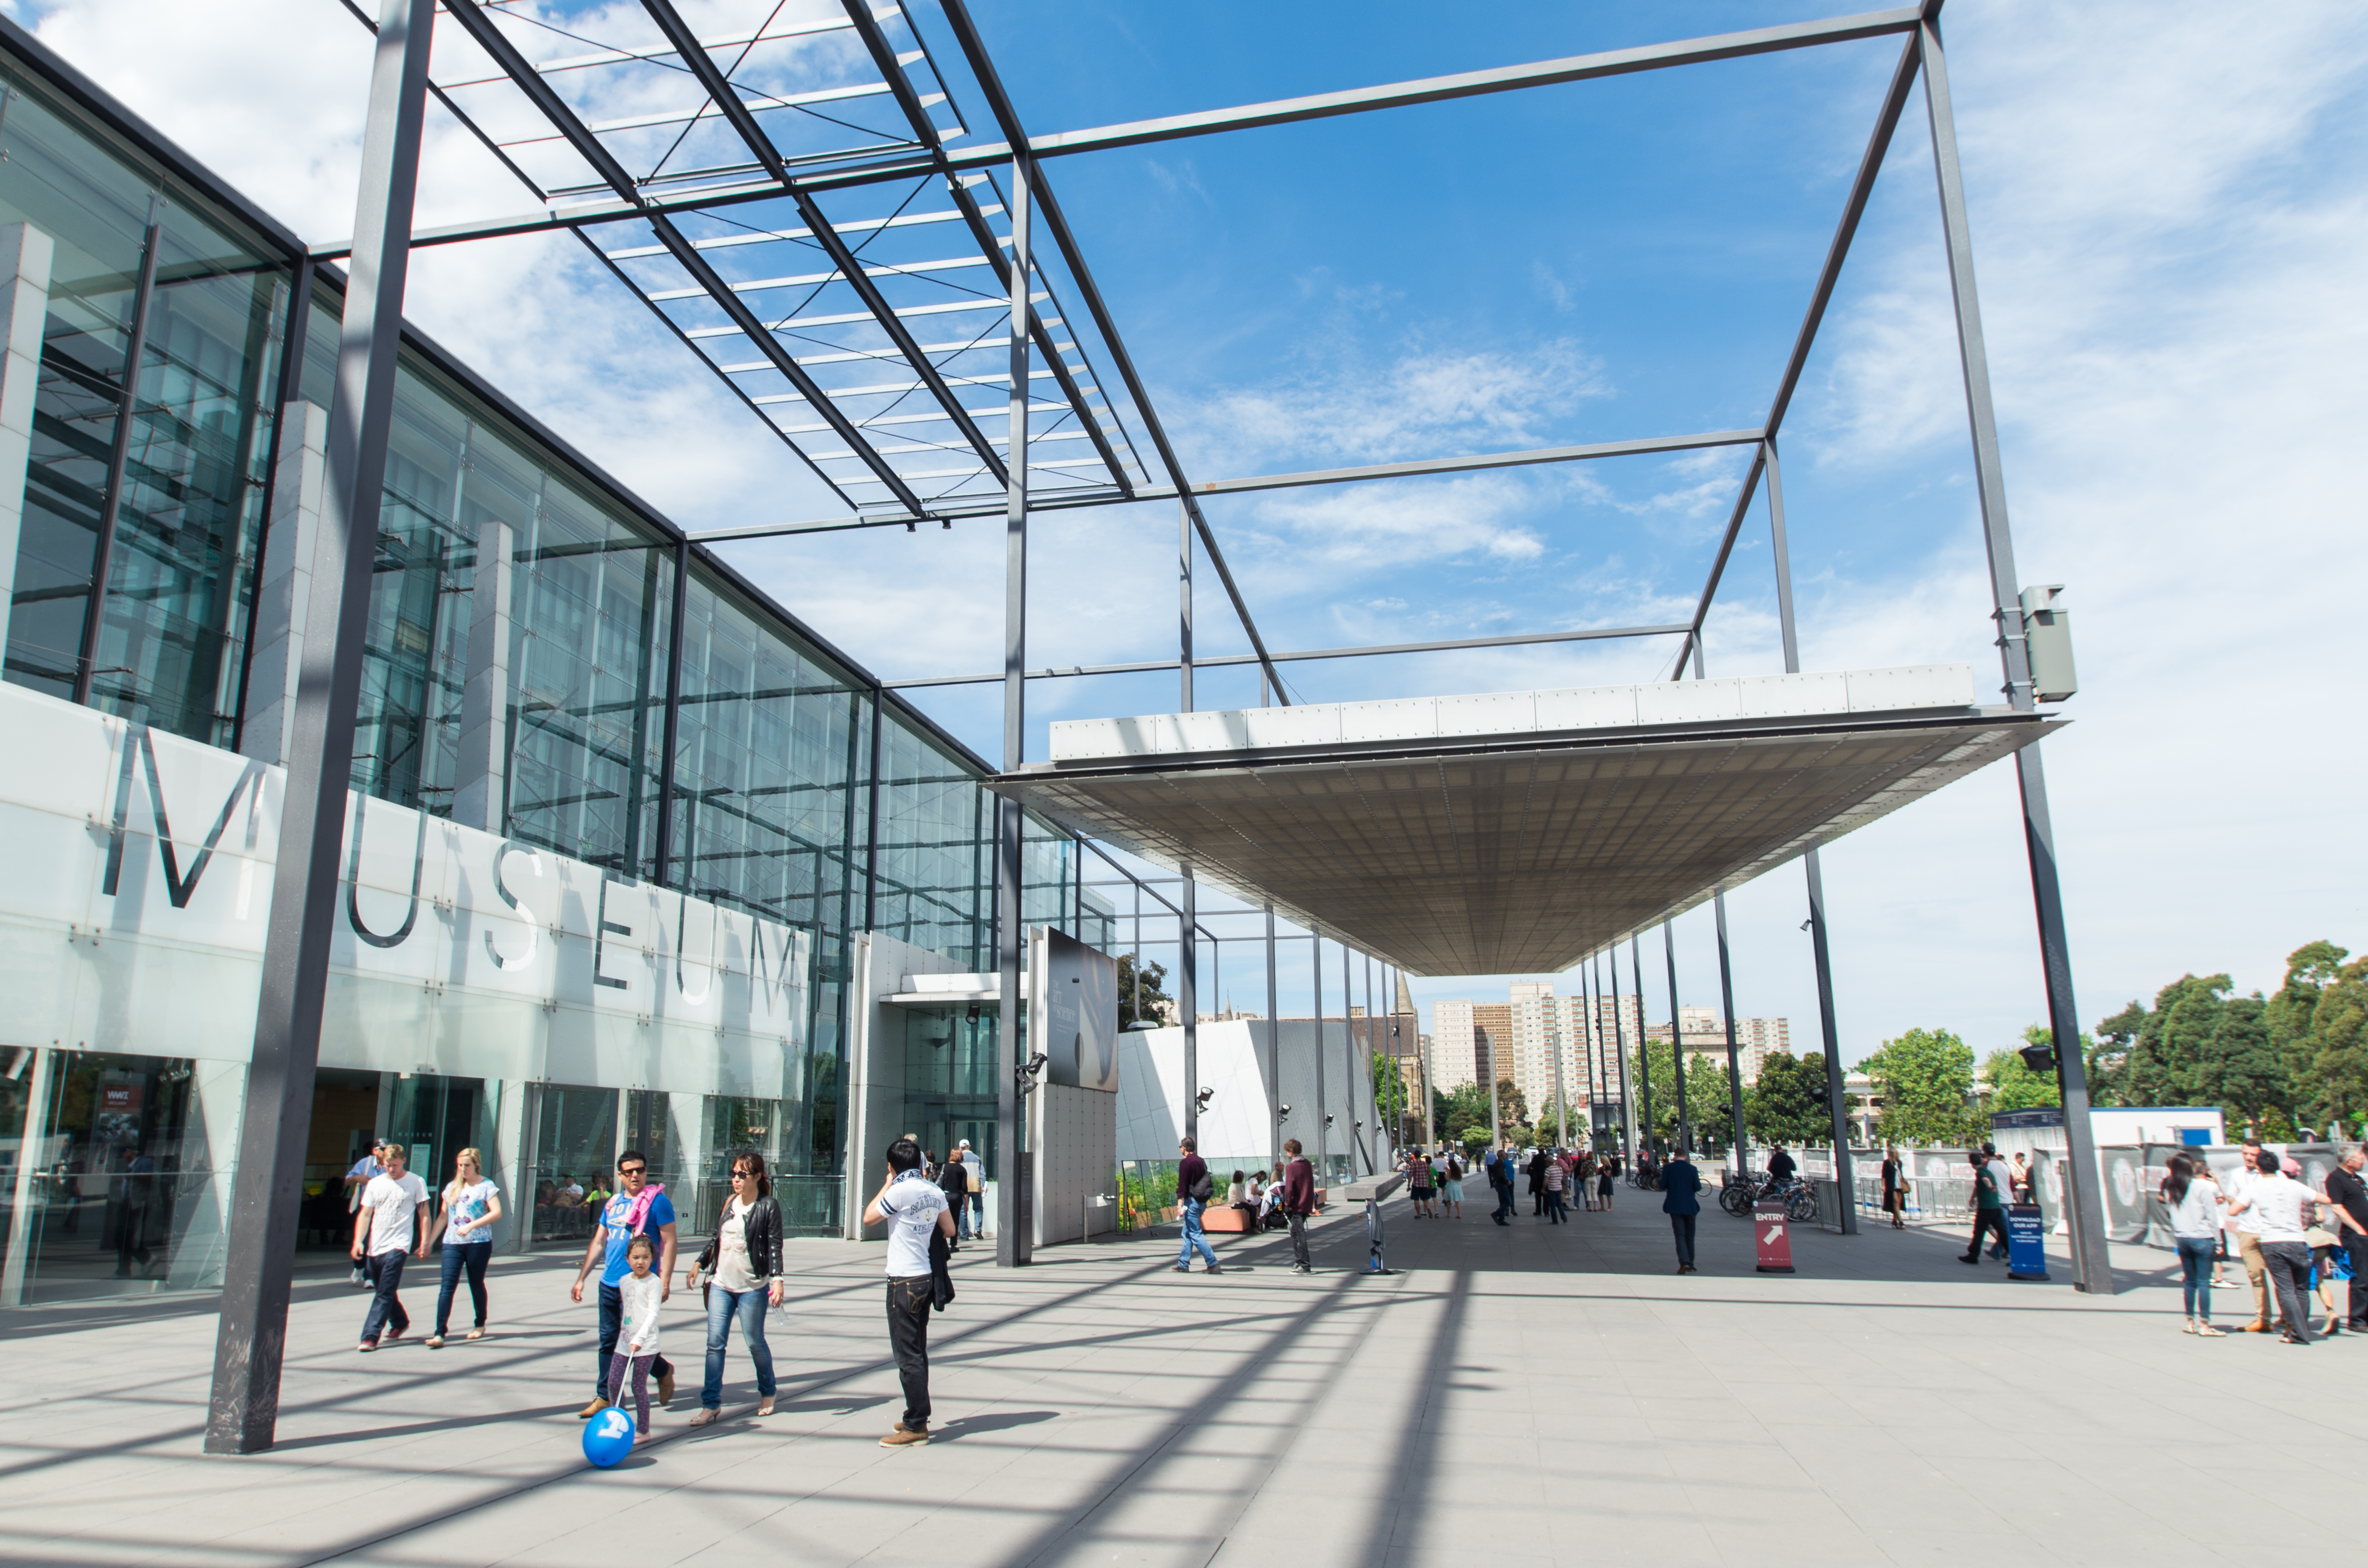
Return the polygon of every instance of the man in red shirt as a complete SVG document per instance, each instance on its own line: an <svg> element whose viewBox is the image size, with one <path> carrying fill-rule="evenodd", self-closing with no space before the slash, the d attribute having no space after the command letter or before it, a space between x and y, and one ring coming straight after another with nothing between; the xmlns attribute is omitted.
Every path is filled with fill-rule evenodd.
<svg viewBox="0 0 2368 1568"><path fill-rule="evenodd" d="M1312 1165L1304 1156L1299 1140L1287 1140L1283 1150L1289 1157L1283 1178L1283 1193L1280 1205L1289 1223L1294 1260L1292 1272L1300 1274L1313 1273L1305 1234L1305 1221L1316 1205Z"/></svg>

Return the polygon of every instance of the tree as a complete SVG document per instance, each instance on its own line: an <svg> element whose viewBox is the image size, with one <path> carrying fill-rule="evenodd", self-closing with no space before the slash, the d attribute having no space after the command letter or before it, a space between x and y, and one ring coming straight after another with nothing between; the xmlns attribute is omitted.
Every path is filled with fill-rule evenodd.
<svg viewBox="0 0 2368 1568"><path fill-rule="evenodd" d="M1863 1063L1869 1077L1883 1097L1884 1108L1876 1131L1884 1142L1907 1142L1929 1145L1954 1145L1979 1142L1987 1126L1973 1104L1974 1058L1971 1049L1953 1032L1916 1028L1884 1044Z"/></svg>
<svg viewBox="0 0 2368 1568"><path fill-rule="evenodd" d="M2100 1022L2096 1028L2096 1042L2087 1048L2086 1062L2090 1099L2093 1106L2117 1106L2128 1103L2123 1097L2129 1058L2148 1013L2144 1004L2134 1000L2120 1012Z"/></svg>
<svg viewBox="0 0 2368 1568"><path fill-rule="evenodd" d="M1499 1078L1497 1087L1497 1096L1500 1117L1499 1136L1516 1143L1527 1141L1529 1133L1526 1097L1515 1085L1510 1078Z"/></svg>
<svg viewBox="0 0 2368 1568"><path fill-rule="evenodd" d="M1142 968L1140 991L1141 1011L1138 1016L1134 954L1125 953L1118 957L1119 1027L1122 1031L1140 1020L1157 1024L1163 1020L1163 1008L1173 1001L1161 987L1167 972L1163 965L1156 962L1145 963Z"/></svg>
<svg viewBox="0 0 2368 1568"><path fill-rule="evenodd" d="M2286 1064L2271 1038L2268 1002L2260 995L2230 997L2233 982L2226 973L2199 978L2190 973L2162 989L2140 1025L2129 1051L2120 1098L2123 1106L2214 1105L2233 1122L2265 1131L2273 1124L2290 1125L2293 1093Z"/></svg>
<svg viewBox="0 0 2368 1568"><path fill-rule="evenodd" d="M1983 1075L1989 1086L1986 1108L1993 1113L2059 1107L2060 1094L2055 1074L2032 1071L2017 1050L1999 1050L1984 1060ZM2027 1045L2052 1046L2053 1031L2044 1022L2028 1025L2022 1035ZM2083 1037L2083 1048L2090 1043Z"/></svg>
<svg viewBox="0 0 2368 1568"><path fill-rule="evenodd" d="M2297 1115L2322 1126L2331 1121L2351 1122L2368 1108L2368 1040L2363 1040L2362 1025L2368 1022L2368 958L2347 964L2348 950L2321 939L2305 945L2289 956L2285 983L2267 1003L2266 1020L2272 1046L2287 1067Z"/></svg>
<svg viewBox="0 0 2368 1568"><path fill-rule="evenodd" d="M1766 1059L1747 1099L1746 1114L1754 1142L1799 1143L1830 1138L1831 1128L1825 1062L1821 1055L1799 1057L1773 1051Z"/></svg>

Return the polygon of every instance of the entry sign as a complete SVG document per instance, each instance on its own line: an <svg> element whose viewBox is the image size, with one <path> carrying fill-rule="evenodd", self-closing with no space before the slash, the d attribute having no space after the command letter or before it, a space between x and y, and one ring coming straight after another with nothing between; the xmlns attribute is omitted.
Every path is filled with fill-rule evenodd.
<svg viewBox="0 0 2368 1568"><path fill-rule="evenodd" d="M2042 1209L2036 1205L2010 1205L2007 1210L2007 1221L2009 1254L2009 1278L2016 1280L2045 1280L2050 1278L2046 1267Z"/></svg>
<svg viewBox="0 0 2368 1568"><path fill-rule="evenodd" d="M1758 1272L1794 1272L1790 1251L1788 1227L1785 1205L1780 1202L1764 1202L1754 1205L1753 1224Z"/></svg>

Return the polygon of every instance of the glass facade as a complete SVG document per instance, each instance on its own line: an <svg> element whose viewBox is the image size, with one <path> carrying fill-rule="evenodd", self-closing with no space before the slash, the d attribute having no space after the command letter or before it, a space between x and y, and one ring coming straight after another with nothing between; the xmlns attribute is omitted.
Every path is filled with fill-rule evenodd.
<svg viewBox="0 0 2368 1568"><path fill-rule="evenodd" d="M290 262L131 152L78 122L40 85L0 54L0 225L28 224L53 243L6 657L6 679L67 698L85 689L94 705L175 733L224 746L233 740L274 419L272 403L292 274ZM105 569L104 613L95 641L88 631L94 574ZM138 365L128 364L136 316L144 344Z"/></svg>
<svg viewBox="0 0 2368 1568"><path fill-rule="evenodd" d="M306 1159L303 1244L329 1267L350 1229L347 1174L374 1130L402 1138L439 1183L461 1146L481 1146L506 1178L514 1244L580 1246L625 1142L643 1147L695 1230L722 1200L729 1148L763 1152L792 1233L838 1233L852 942L876 928L976 971L994 967L993 803L983 767L755 593L428 346L407 337L398 375L351 780L359 795L436 817L455 817L465 783L463 708L487 548L508 547L507 671L500 794L474 828L598 869L619 886L656 884L796 933L804 945L803 1017L780 1038L780 1071L749 1069L749 1040L716 1032L712 1092L689 1091L607 1046L522 1079L505 1043L547 1010L437 1022L430 994L409 1024L389 991L356 1004L336 978ZM6 681L230 752L256 710L254 623L273 487L282 481L279 395L329 405L341 299L335 273L300 274L280 236L219 187L192 187L171 155L75 105L55 63L0 54L0 224L25 223L52 244L6 651ZM244 1067L118 1022L81 1043L0 1032L0 1229L7 1259L0 1302L217 1283ZM911 1040L928 1125L993 1153L992 1018L914 1018L962 1040L958 1051ZM1108 901L1080 886L1076 846L1032 818L1026 829L1023 915L1110 947L1115 927ZM710 1049L676 1022L659 1067ZM419 1071L392 1053L387 1035L419 1033ZM336 1036L366 1026L378 1039L340 1057ZM89 631L93 577L104 567L99 628ZM493 874L544 874L499 852Z"/></svg>

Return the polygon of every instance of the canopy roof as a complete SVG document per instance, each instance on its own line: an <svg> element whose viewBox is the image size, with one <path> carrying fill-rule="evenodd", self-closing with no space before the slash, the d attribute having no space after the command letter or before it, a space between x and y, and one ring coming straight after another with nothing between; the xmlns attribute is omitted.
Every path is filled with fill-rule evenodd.
<svg viewBox="0 0 2368 1568"><path fill-rule="evenodd" d="M1061 824L1311 924L1421 975L1547 972L1908 803L2061 726L2052 716L1974 704L1970 665L1950 665L1091 721L1053 725L1053 760L1001 776L993 787Z"/></svg>

